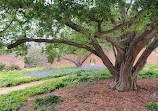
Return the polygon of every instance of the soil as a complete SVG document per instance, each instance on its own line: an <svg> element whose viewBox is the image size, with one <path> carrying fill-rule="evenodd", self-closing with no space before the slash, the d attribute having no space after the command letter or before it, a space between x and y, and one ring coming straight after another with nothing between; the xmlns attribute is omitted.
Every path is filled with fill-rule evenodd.
<svg viewBox="0 0 158 111"><path fill-rule="evenodd" d="M26 111L30 110L30 106L32 105L32 101L36 98L42 98L46 96L51 95L61 96L65 100L61 103L55 105L55 107L54 111L148 111L144 105L150 102L151 101L150 96L154 91L158 96L158 79L144 79L138 80L138 90L134 91L124 92L119 92L109 89L108 85L110 84L111 80L112 79L103 79L105 80L100 80L95 82L87 83L76 84L75 86L69 86L59 89L56 90L50 93L46 93L44 94L31 97L28 97L28 99L24 105L18 110L21 111ZM33 111L37 111L37 109L32 109ZM158 98L156 101L158 102ZM46 111L48 110L47 108Z"/></svg>

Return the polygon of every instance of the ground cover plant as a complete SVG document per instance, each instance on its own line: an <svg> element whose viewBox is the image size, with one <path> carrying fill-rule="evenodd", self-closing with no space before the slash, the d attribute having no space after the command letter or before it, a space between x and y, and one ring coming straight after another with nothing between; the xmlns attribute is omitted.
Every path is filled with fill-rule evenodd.
<svg viewBox="0 0 158 111"><path fill-rule="evenodd" d="M59 96L51 95L49 95L43 98L36 98L33 102L32 107L41 111L45 111L45 109L50 109L48 110L54 111L54 105L58 103L64 101L62 100L64 99Z"/></svg>
<svg viewBox="0 0 158 111"><path fill-rule="evenodd" d="M143 66L146 68L155 69L153 68L158 68L158 64L150 64Z"/></svg>
<svg viewBox="0 0 158 111"><path fill-rule="evenodd" d="M33 82L34 81L45 80L59 77L66 76L72 74L72 75L80 72L88 72L102 70L106 69L106 67L104 66L82 66L81 68L77 68L74 66L68 66L66 67L60 67L56 68L52 67L48 68L38 68L26 69L18 71L17 70L9 71L4 71L0 72L0 87L8 87L17 85L25 83ZM149 70L143 70L139 73L138 78L158 78L157 71L153 69L157 67L156 65L151 65L153 66L152 70L148 71ZM148 68L149 68L152 66L150 65L145 66Z"/></svg>
<svg viewBox="0 0 158 111"><path fill-rule="evenodd" d="M39 85L26 88L23 90L12 91L12 92L8 94L4 94L0 95L0 110L12 110L18 108L22 105L25 100L26 102L27 97L36 95L41 94L43 94L45 92L52 91L58 88L63 87L74 82L78 82L89 81L97 80L103 78L107 78L111 77L110 73L106 73L108 74L104 73L109 71L105 70L104 71L100 71L85 73L81 73L80 75L78 72L76 76L72 75L69 76L64 79L59 79L51 80ZM106 76L107 75L109 76Z"/></svg>
<svg viewBox="0 0 158 111"><path fill-rule="evenodd" d="M102 70L106 68L103 66L84 66L80 68L76 68L75 66L69 66L67 67L51 68L46 69L42 68L35 68L28 70L30 69L26 69L21 71L8 71L10 72L5 71L1 72L0 75L1 75L0 82L0 87L8 87L17 85L25 83L33 82L34 81L45 80L59 77L66 76L71 74L73 75L77 73L84 72L88 72Z"/></svg>
<svg viewBox="0 0 158 111"><path fill-rule="evenodd" d="M55 90L56 89L69 85L73 86L73 84L83 82L89 82L96 81L102 79L107 79L112 77L112 76L109 71L104 68L103 70L93 71L76 71L76 73L72 75L72 74L69 75L65 78L61 79L49 80L46 82L36 86L28 87L23 90L21 90L13 91L7 94L4 94L0 95L0 110L4 110L4 111L16 109L20 107L27 99L27 97L28 97L45 93L46 92L50 92ZM149 72L147 76L145 75L141 74L138 76L140 76L139 78L146 78L144 77L151 78L156 78L158 74L158 72L154 74L150 73ZM145 72L149 71L147 70L143 70L142 73ZM143 75L143 77L141 76Z"/></svg>

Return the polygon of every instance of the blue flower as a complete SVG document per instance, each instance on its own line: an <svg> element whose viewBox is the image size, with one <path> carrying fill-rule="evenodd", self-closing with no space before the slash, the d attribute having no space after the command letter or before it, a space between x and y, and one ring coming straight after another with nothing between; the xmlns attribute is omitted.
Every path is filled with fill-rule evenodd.
<svg viewBox="0 0 158 111"><path fill-rule="evenodd" d="M150 99L155 100L156 98L156 93L154 92L151 96L150 94Z"/></svg>

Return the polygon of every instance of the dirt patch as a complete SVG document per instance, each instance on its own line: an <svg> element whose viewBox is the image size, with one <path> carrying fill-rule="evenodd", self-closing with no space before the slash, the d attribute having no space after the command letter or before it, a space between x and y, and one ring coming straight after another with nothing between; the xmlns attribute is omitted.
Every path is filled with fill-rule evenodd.
<svg viewBox="0 0 158 111"><path fill-rule="evenodd" d="M53 92L35 96L31 97L29 97L27 101L19 110L20 111L28 111L30 106L31 106L32 102L35 98L39 98L47 96L53 94L65 98L63 102L55 106L55 111L148 111L144 105L150 102L150 96L154 91L158 96L158 79L144 79L138 80L138 90L136 91L124 92L120 92L114 91L108 88L109 82L110 84L111 79L107 79L103 80L100 80L95 82L89 83L82 83L72 88L71 86L66 87L56 90Z"/></svg>

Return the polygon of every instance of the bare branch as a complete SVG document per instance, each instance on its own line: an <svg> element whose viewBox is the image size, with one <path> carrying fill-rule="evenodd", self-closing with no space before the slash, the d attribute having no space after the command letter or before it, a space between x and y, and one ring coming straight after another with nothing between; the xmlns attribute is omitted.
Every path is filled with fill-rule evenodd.
<svg viewBox="0 0 158 111"><path fill-rule="evenodd" d="M123 28L123 27L128 25L132 25L134 22L141 14L144 10L140 10L131 20L123 23L114 27L114 28L110 30L104 31L98 34L107 34L112 33L117 30Z"/></svg>
<svg viewBox="0 0 158 111"><path fill-rule="evenodd" d="M24 39L20 39L18 40L14 43L7 46L8 50L9 49L13 48L23 43L30 42L34 42L43 43L41 42L48 43L61 43L73 46L80 48L83 48L89 51L98 56L98 55L95 50L94 50L87 46L82 44L80 44L73 42L65 40L61 40L47 39L34 39L26 38Z"/></svg>

